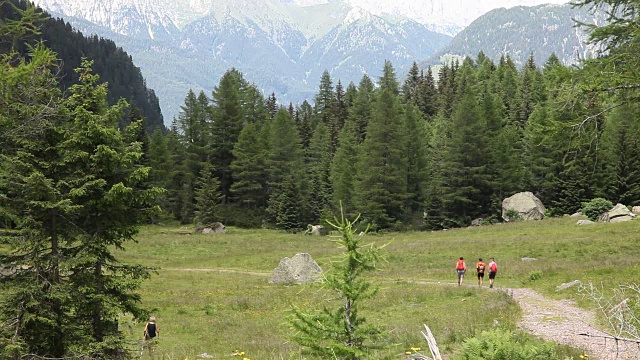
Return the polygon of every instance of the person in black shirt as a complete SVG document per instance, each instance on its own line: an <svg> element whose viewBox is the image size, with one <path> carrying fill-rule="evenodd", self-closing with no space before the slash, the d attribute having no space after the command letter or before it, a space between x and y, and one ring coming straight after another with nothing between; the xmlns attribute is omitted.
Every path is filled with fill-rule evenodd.
<svg viewBox="0 0 640 360"><path fill-rule="evenodd" d="M151 316L149 320L146 324L144 330L144 336L145 342L150 352L153 352L155 349L155 344L156 340L159 335L159 328L156 322L156 316Z"/></svg>

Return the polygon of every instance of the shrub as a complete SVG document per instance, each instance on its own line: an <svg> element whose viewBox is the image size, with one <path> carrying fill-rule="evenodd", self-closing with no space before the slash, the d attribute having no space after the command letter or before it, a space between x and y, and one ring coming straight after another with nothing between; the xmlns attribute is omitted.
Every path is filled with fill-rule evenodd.
<svg viewBox="0 0 640 360"><path fill-rule="evenodd" d="M581 212L591 220L593 221L597 220L598 216L607 211L611 209L613 205L611 201L601 198L595 198L588 202L582 203Z"/></svg>
<svg viewBox="0 0 640 360"><path fill-rule="evenodd" d="M522 221L523 219L522 215L517 211L512 209L507 209L505 212L505 220L509 222L515 222Z"/></svg>
<svg viewBox="0 0 640 360"><path fill-rule="evenodd" d="M460 360L549 360L558 358L555 345L534 339L528 336L515 336L510 332L506 330L495 329L490 331L484 331L478 335L463 342L462 351L455 359Z"/></svg>
<svg viewBox="0 0 640 360"><path fill-rule="evenodd" d="M529 278L531 281L535 281L541 279L543 274L542 271L533 271L529 273Z"/></svg>

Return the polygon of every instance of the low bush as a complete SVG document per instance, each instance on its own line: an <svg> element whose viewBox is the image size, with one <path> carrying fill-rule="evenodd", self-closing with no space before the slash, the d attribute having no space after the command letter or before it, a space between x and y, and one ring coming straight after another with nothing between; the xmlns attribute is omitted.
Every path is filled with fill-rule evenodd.
<svg viewBox="0 0 640 360"><path fill-rule="evenodd" d="M558 355L554 344L544 342L528 336L514 336L510 331L506 330L495 329L490 331L484 331L476 336L468 339L463 342L462 347L463 351L454 358L457 360L545 360L558 359Z"/></svg>
<svg viewBox="0 0 640 360"><path fill-rule="evenodd" d="M611 201L601 198L595 198L588 202L582 203L582 207L581 212L591 220L594 221L603 213L611 209L613 205Z"/></svg>

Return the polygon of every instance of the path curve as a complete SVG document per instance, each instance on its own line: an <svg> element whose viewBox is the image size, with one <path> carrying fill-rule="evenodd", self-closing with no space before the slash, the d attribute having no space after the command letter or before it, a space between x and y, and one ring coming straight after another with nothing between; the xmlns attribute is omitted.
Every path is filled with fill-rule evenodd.
<svg viewBox="0 0 640 360"><path fill-rule="evenodd" d="M546 298L530 288L520 288L516 289L505 289L516 301L523 310L523 316L519 325L520 329L547 340L586 350L587 354L600 360L640 360L640 347L636 344L621 341L616 344L615 340L596 337L583 336L579 334L589 334L595 336L606 336L607 334L592 326L595 322L595 313L578 307L570 300L554 300Z"/></svg>
<svg viewBox="0 0 640 360"><path fill-rule="evenodd" d="M577 307L572 300L555 300L546 298L532 289L526 288L503 288L518 304L522 309L523 315L518 327L522 330L547 340L585 350L590 357L594 357L600 360L640 360L640 345L626 342L618 342L596 336L608 336L604 332L591 325L595 323L595 312ZM271 276L271 273L222 268L164 268L160 270L192 272L210 272L233 273L265 277ZM436 281L414 280L402 280L411 283L437 285L456 285L453 283ZM584 336L579 334L589 334L597 337Z"/></svg>

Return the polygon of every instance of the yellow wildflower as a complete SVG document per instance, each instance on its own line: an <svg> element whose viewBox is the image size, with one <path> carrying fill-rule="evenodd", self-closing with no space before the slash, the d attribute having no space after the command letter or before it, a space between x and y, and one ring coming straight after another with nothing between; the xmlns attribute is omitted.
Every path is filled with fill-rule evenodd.
<svg viewBox="0 0 640 360"><path fill-rule="evenodd" d="M411 350L414 351L419 351L422 349L419 347L412 347Z"/></svg>

